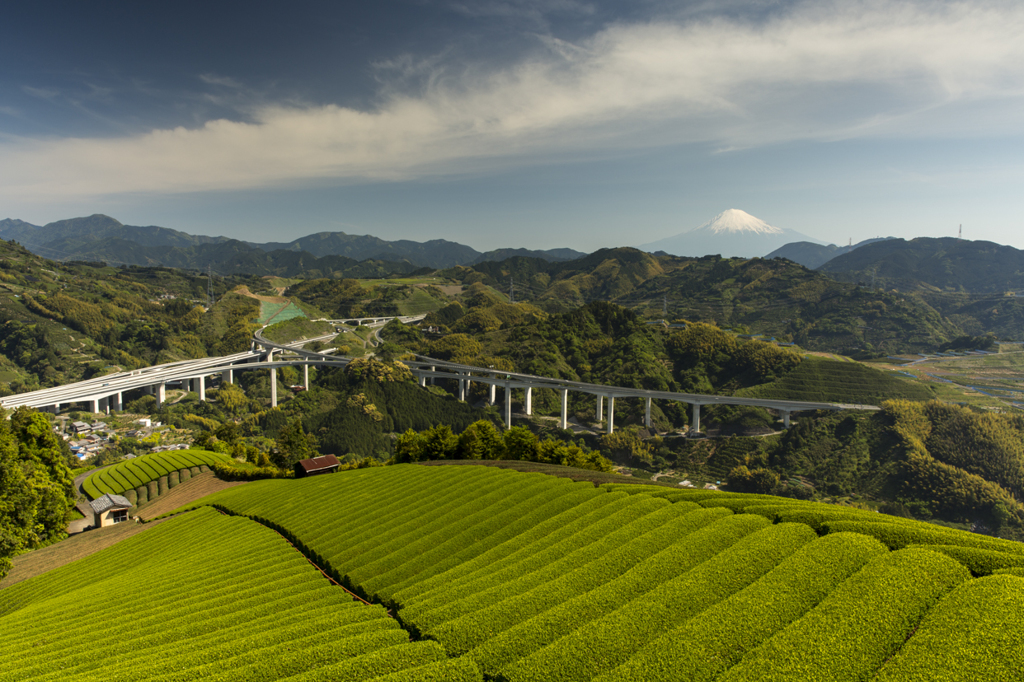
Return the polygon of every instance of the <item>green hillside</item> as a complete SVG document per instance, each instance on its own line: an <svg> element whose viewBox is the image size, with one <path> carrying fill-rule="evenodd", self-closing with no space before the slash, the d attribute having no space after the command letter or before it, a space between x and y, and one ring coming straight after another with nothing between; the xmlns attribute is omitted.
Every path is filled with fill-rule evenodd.
<svg viewBox="0 0 1024 682"><path fill-rule="evenodd" d="M0 609L0 680L103 680L129 669L133 680L505 680L509 682L599 680L821 680L888 679L1003 680L1024 663L1024 579L1013 574L1024 564L1022 544L850 508L768 496L615 484L605 486L490 467L397 465L302 479L258 481L209 496L193 510L95 555L4 589ZM85 647L66 644L82 626L123 613L124 603L132 603L132 628L97 632ZM334 580L391 610L358 604L313 568L287 542L263 526L278 530ZM234 516L216 514L210 504Z"/></svg>
<svg viewBox="0 0 1024 682"><path fill-rule="evenodd" d="M116 268L96 263L46 261L13 242L0 241L0 377L0 393L20 392L158 363L234 352L247 347L258 308L255 300L229 293L235 286L244 285L257 292L264 285L261 280L247 277L213 278L212 285L217 302L211 310L205 310L210 282L206 275L165 268L125 267Z"/></svg>
<svg viewBox="0 0 1024 682"><path fill-rule="evenodd" d="M886 400L900 398L915 400L928 400L934 396L924 384L906 380L856 362L844 362L811 356L802 359L799 365L781 378L773 382L739 390L736 394L750 397L879 405Z"/></svg>
<svg viewBox="0 0 1024 682"><path fill-rule="evenodd" d="M776 679L766 671L783 663L802 671L803 679L829 679L826 671L840 671L838 679L867 679L882 667L902 665L902 647L920 664L921 654L910 633L936 607L978 584L1006 584L989 598L995 603L1018 603L1024 581L973 577L1024 563L1024 545L850 509L763 496L619 486L598 488L547 477L485 468L399 466L341 474L321 480L264 482L219 494L210 501L234 513L261 518L281 528L333 575L361 593L396 608L399 620L415 634L440 642L450 656L472 660L488 676L509 680L586 680L604 674L610 679L677 679L662 677L670 652L704 650L710 655L688 657L684 665L703 678L729 671L730 679ZM1021 649L988 650L953 679L984 679L984 665L1008 668L1021 663ZM282 503L298 494L310 503L292 511ZM947 609L942 632L960 637ZM1018 620L1004 636L1010 640L1023 634ZM841 654L816 642L842 641ZM961 627L977 628L965 614ZM986 617L1005 623L1005 613ZM813 515L813 528L801 516ZM362 510L356 520L347 510Z"/></svg>
<svg viewBox="0 0 1024 682"><path fill-rule="evenodd" d="M407 635L382 607L361 604L333 585L273 531L243 518L222 516L209 508L174 519L88 558L4 590L0 614L0 680L103 680L126 677L135 680L260 680L295 679L368 680L403 671L403 680L431 679L431 674L444 674L446 680L478 680L480 675L465 663L448 663L442 648L434 642L409 643ZM87 642L70 646L76 630L90 632ZM121 623L128 620L132 626L97 627L98 623Z"/></svg>

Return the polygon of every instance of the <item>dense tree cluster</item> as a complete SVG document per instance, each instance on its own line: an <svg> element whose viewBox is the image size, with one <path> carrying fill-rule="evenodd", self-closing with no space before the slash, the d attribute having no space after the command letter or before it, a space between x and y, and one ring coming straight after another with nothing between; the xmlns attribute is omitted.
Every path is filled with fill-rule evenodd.
<svg viewBox="0 0 1024 682"><path fill-rule="evenodd" d="M599 471L612 471L612 464L598 452L584 448L578 444L549 438L541 439L526 427L516 426L502 432L498 431L491 421L481 420L470 425L458 436L446 425L441 425L419 432L410 428L396 439L394 450L394 462L401 463L440 460L520 460L555 464Z"/></svg>
<svg viewBox="0 0 1024 682"><path fill-rule="evenodd" d="M75 499L73 480L70 465L73 459L67 446L54 432L48 418L44 415L25 408L19 408L10 415L10 420L0 409L0 579L10 570L10 557L20 550L39 546L62 537Z"/></svg>

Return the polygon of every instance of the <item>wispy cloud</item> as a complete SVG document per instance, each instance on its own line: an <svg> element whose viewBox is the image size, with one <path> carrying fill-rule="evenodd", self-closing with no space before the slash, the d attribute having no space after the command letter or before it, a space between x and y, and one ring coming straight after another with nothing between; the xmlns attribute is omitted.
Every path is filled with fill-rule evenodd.
<svg viewBox="0 0 1024 682"><path fill-rule="evenodd" d="M209 73L205 74L200 74L199 78L204 84L235 89L239 89L243 88L243 84L236 80L229 77Z"/></svg>
<svg viewBox="0 0 1024 682"><path fill-rule="evenodd" d="M415 88L384 86L378 108L366 111L336 106L260 105L246 122L214 120L194 129L178 128L118 139L17 140L0 145L0 195L87 195L132 192L175 192L278 186L321 177L340 180L399 179L518 163L541 156L570 157L578 152L688 142L708 142L731 148L793 140L886 135L969 135L980 131L1020 134L1024 99L1024 5L1005 2L924 3L869 0L864 2L806 3L769 18L746 21L725 17L611 26L573 45L547 37L544 49L505 69L483 73L460 65L431 64L440 76L418 80ZM222 77L206 75L200 78L218 86Z"/></svg>
<svg viewBox="0 0 1024 682"><path fill-rule="evenodd" d="M50 88L39 88L25 85L27 86L22 86L22 90L31 96L41 98L41 99L52 100L59 96L60 96L60 91Z"/></svg>

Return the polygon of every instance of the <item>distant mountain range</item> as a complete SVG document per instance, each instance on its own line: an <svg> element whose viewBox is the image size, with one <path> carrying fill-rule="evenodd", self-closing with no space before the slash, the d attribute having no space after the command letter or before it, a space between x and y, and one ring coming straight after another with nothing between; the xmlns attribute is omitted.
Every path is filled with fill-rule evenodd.
<svg viewBox="0 0 1024 682"><path fill-rule="evenodd" d="M353 264L370 260L380 264L371 268L384 274L408 272L420 267L441 268L504 259L511 256L527 256L553 261L571 260L586 254L568 248L539 251L523 249L503 249L482 253L468 246L445 240L419 242L408 240L389 241L368 235L351 235L341 232L320 232L291 241L260 244L221 237L194 235L163 227L125 225L107 215L97 215L58 221L40 227L15 218L0 221L0 238L19 243L40 256L57 260L101 261L116 264L163 266L205 270L208 266L222 274L236 273L293 275L305 270L319 271L324 276L351 269Z"/></svg>
<svg viewBox="0 0 1024 682"><path fill-rule="evenodd" d="M642 245L637 248L651 253L660 252L678 256L693 257L716 254L726 257L761 257L792 242L805 242L816 244L820 242L799 232L770 225L764 221L738 209L729 209L716 216L711 220L696 228L671 237Z"/></svg>
<svg viewBox="0 0 1024 682"><path fill-rule="evenodd" d="M833 244L825 245L804 241L789 243L768 254L766 258L782 257L805 266L810 269L817 269L834 258L871 243L893 239L892 237L867 239L856 244L840 247Z"/></svg>
<svg viewBox="0 0 1024 682"><path fill-rule="evenodd" d="M894 288L904 291L921 290L999 294L1024 291L1024 252L1013 247L986 241L972 241L953 238L917 238L912 240L892 239L871 243L831 259L818 270L838 280L872 283L879 287Z"/></svg>

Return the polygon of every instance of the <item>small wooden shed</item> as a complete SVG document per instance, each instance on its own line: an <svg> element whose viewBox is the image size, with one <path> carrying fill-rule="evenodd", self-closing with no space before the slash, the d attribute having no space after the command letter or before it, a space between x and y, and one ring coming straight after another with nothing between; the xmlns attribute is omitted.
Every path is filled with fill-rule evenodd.
<svg viewBox="0 0 1024 682"><path fill-rule="evenodd" d="M126 498L120 495L113 495L108 493L89 503L94 513L94 527L101 528L128 520L128 511L132 505Z"/></svg>
<svg viewBox="0 0 1024 682"><path fill-rule="evenodd" d="M332 473L338 469L340 463L336 456L332 455L325 455L323 456L302 460L295 464L295 474L297 478L308 476L328 473Z"/></svg>

